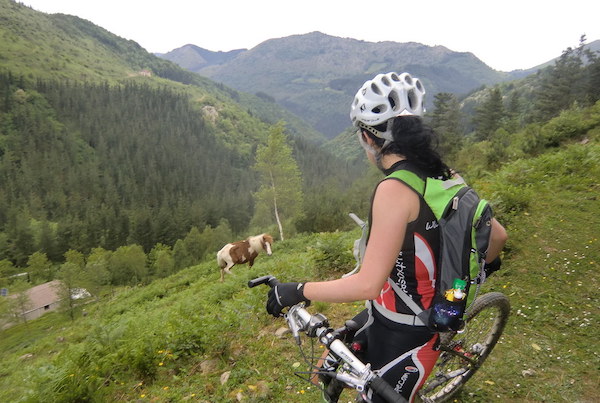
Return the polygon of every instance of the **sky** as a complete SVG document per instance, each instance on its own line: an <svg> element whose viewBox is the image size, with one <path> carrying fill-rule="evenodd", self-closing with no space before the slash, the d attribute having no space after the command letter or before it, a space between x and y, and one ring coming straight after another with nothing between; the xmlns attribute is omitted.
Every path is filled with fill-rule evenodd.
<svg viewBox="0 0 600 403"><path fill-rule="evenodd" d="M399 0L186 0L151 1L146 0L17 0L41 12L71 14L90 21L123 38L133 40L152 53L165 53L189 43L213 51L226 51L244 48L250 49L266 40L317 31L333 36L368 41L416 42L431 46L440 45L457 52L470 52L492 68L501 71L531 68L559 56L566 48L578 46L581 35L585 34L589 43L600 38L600 0L571 0L562 2L542 0L415 0L411 2Z"/></svg>

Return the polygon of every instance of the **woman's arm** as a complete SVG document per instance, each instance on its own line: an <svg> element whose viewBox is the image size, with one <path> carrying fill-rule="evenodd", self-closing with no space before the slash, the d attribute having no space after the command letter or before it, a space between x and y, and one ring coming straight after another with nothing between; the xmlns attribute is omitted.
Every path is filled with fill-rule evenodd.
<svg viewBox="0 0 600 403"><path fill-rule="evenodd" d="M492 227L490 236L490 240L487 254L486 259L486 263L490 263L497 257L498 257L504 246L507 241L508 237L507 233L504 227L494 218L492 220Z"/></svg>
<svg viewBox="0 0 600 403"><path fill-rule="evenodd" d="M353 275L345 278L323 282L310 282L305 284L303 292L305 297L310 300L330 302L347 302L372 299L378 297L394 265L402 246L408 222L412 221L418 217L419 209L419 199L416 193L401 182L394 180L386 180L378 185L373 201L371 232L360 271Z"/></svg>

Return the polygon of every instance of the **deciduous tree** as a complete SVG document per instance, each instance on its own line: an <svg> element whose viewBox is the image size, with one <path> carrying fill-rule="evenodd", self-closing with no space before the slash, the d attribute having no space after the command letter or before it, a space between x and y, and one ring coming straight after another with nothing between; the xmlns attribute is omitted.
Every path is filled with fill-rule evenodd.
<svg viewBox="0 0 600 403"><path fill-rule="evenodd" d="M45 253L39 252L34 252L29 258L27 264L27 269L33 282L44 282L51 281L53 277L52 267L52 263L48 259Z"/></svg>
<svg viewBox="0 0 600 403"><path fill-rule="evenodd" d="M302 214L303 195L301 174L297 164L292 154L292 148L287 142L283 124L281 123L271 128L266 145L260 146L257 151L256 161L254 168L260 175L260 189L254 194L255 202L255 215L252 222L258 226L263 225L267 226L276 223L282 241L284 237L284 222L290 223Z"/></svg>

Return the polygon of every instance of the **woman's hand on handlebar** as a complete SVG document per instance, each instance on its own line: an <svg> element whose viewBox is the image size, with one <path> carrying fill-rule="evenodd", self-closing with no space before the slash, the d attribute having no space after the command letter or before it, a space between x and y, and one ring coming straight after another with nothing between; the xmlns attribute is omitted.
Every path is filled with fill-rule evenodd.
<svg viewBox="0 0 600 403"><path fill-rule="evenodd" d="M279 317L283 308L295 305L301 302L305 302L307 306L310 305L310 301L304 297L303 291L304 283L292 282L287 283L279 283L272 286L268 293L268 298L266 306L267 312L275 317Z"/></svg>

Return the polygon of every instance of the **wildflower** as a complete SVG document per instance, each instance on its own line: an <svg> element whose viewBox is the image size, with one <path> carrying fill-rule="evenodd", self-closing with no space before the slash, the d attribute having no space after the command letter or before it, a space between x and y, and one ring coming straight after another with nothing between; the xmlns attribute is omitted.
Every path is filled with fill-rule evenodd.
<svg viewBox="0 0 600 403"><path fill-rule="evenodd" d="M158 366L162 366L165 364L163 362L159 362Z"/></svg>
<svg viewBox="0 0 600 403"><path fill-rule="evenodd" d="M140 398L144 398L146 395L145 394L141 394L140 397Z"/></svg>
<svg viewBox="0 0 600 403"><path fill-rule="evenodd" d="M164 385L163 390L168 390L169 388L169 386L165 386Z"/></svg>

